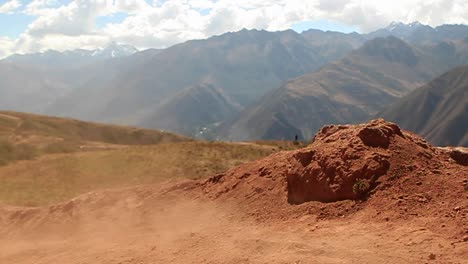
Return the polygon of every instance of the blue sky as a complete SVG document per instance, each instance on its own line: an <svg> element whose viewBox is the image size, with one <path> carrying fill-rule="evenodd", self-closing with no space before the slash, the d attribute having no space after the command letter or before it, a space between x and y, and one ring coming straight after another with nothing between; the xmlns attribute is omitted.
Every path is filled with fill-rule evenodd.
<svg viewBox="0 0 468 264"><path fill-rule="evenodd" d="M9 37L10 38L15 38L19 36L36 17L19 13L17 14L0 14L0 22L1 28L0 35ZM354 26L349 26L342 23L326 20L316 20L314 21L303 21L293 24L291 28L292 29L300 33L303 31L310 29L317 29L325 31L335 31L347 33L355 32L359 32L358 28ZM121 23L129 14L123 12L119 12L114 14L106 16L100 16L96 18L96 28L102 28L109 23ZM199 11L204 15L209 14L209 9L204 9Z"/></svg>
<svg viewBox="0 0 468 264"><path fill-rule="evenodd" d="M70 49L83 48L91 49L103 46L112 41L130 44L139 48L164 48L191 39L199 39L243 29L263 29L271 31L291 29L300 32L311 28L349 33L354 31L362 33L369 32L388 25L391 21L399 21L405 23L416 21L433 26L444 24L468 24L468 5L466 0L394 0L390 2L386 0L154 0L0 0L0 58L13 53L27 53L53 49L61 51Z"/></svg>
<svg viewBox="0 0 468 264"><path fill-rule="evenodd" d="M1 14L0 12L0 35L2 36L6 36L10 38L14 38L18 37L20 33L24 32L29 24L35 19L33 16L30 16L22 14Z"/></svg>
<svg viewBox="0 0 468 264"><path fill-rule="evenodd" d="M0 13L0 36L5 36L11 38L16 38L27 29L27 26L37 18L37 16L29 15L25 14L21 12L27 4L33 0L28 1L21 1L23 7L18 9L18 12L12 13ZM95 19L97 29L98 28L103 28L106 24L111 23L119 23L123 21L129 14L122 12L118 12L113 14L105 16L100 16ZM60 0L58 1L53 1L51 7L55 6L56 7L69 4L73 0ZM7 0L0 0L0 5L1 5L9 1ZM146 0L148 2L152 1ZM206 12L208 10L203 10Z"/></svg>
<svg viewBox="0 0 468 264"><path fill-rule="evenodd" d="M336 31L345 33L358 32L360 31L358 27L346 25L346 24L341 23L333 21L325 20L311 20L307 21L302 21L298 23L292 25L292 29L300 33L306 30L311 29L318 29L324 31Z"/></svg>
<svg viewBox="0 0 468 264"><path fill-rule="evenodd" d="M21 12L25 9L23 8L33 0L24 0L20 1L22 5L15 13L0 13L0 36L5 36L11 38L16 38L27 29L28 25L35 20L38 16L28 15ZM292 29L298 32L313 28L315 29L337 31L347 33L360 30L355 26L350 26L343 23L327 20L308 20L296 23L291 26ZM110 23L120 23L130 15L124 12L118 12L113 14L104 16L99 16L95 19L96 27L99 29ZM69 4L73 0L54 0L49 2L51 3L50 7L57 7ZM201 15L205 16L209 14L211 10L210 8L195 8ZM159 1L154 4L160 6L166 1ZM10 0L0 0L0 6L8 1ZM144 0L148 3L151 4L151 0Z"/></svg>
<svg viewBox="0 0 468 264"><path fill-rule="evenodd" d="M112 23L120 23L126 18L130 15L129 14L124 12L120 12L105 16L98 16L95 21L96 25L96 27L100 29L101 28L105 27L107 24Z"/></svg>

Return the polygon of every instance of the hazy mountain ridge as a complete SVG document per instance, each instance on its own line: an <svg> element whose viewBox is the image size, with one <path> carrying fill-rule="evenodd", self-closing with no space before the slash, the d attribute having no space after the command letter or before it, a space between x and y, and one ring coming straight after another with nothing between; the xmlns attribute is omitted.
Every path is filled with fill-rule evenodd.
<svg viewBox="0 0 468 264"><path fill-rule="evenodd" d="M349 52L362 46L366 41L378 38L393 36L412 44L420 46L422 45L427 46L437 45L441 42L466 41L467 43L468 29L467 25L442 25L434 28L430 26L415 22L407 24L400 22L393 22L388 26L366 34L360 34L355 32L349 33L345 33L329 31L324 31L313 29L307 30L301 33L311 44L315 48L323 54L332 58L338 59L345 56Z"/></svg>
<svg viewBox="0 0 468 264"><path fill-rule="evenodd" d="M366 40L366 36L359 34L355 32L347 34L345 33L329 31L324 32L324 31L314 29L310 29L301 33L301 34L311 45L311 46L330 61L342 58L343 57L350 52L360 47Z"/></svg>
<svg viewBox="0 0 468 264"><path fill-rule="evenodd" d="M14 110L34 112L41 112L45 104L51 103L56 100L56 98L69 92L72 88L70 84L63 81L60 77L42 70L33 67L16 65L0 61L0 109L5 110Z"/></svg>
<svg viewBox="0 0 468 264"><path fill-rule="evenodd" d="M436 78L427 84L415 90L411 93L393 104L388 108L377 115L398 123L404 128L410 130L423 136L436 145L453 145L468 146L468 64L452 70Z"/></svg>
<svg viewBox="0 0 468 264"><path fill-rule="evenodd" d="M132 55L138 52L136 48L132 46L124 44L119 44L115 42L111 42L105 47L93 50L79 49L73 50L69 50L61 52L53 50L49 50L44 52L28 54L15 54L8 57L3 60L4 62L41 67L50 67L54 68L59 67L70 67L75 68L89 64L95 63L107 59L124 57Z"/></svg>
<svg viewBox="0 0 468 264"><path fill-rule="evenodd" d="M425 45L436 44L443 41L449 41L460 40L468 35L468 26L455 24L451 25L442 25L434 28L430 26L415 22L409 24L405 24L400 22L393 22L388 26L386 27L367 34L367 39L370 39L378 37L386 37L391 35L401 39L412 44Z"/></svg>
<svg viewBox="0 0 468 264"><path fill-rule="evenodd" d="M194 137L211 139L215 137L216 128L219 123L237 114L242 108L240 105L223 93L222 89L218 89L208 83L203 83L188 87L165 101L157 108L145 119L141 121L141 125L150 124L154 127L161 129L194 136Z"/></svg>
<svg viewBox="0 0 468 264"><path fill-rule="evenodd" d="M90 89L83 89L81 98L89 98L85 106L81 107L78 102L73 105L66 104L65 109L55 108L50 114L66 112L68 108L76 109L68 115L91 120L105 120L117 122L129 122L137 124L144 120L168 98L173 96L185 88L207 80L215 87L217 87L237 104L245 106L259 98L269 91L280 86L282 81L312 71L327 62L311 48L306 40L299 34L292 31L274 32L251 30L244 30L239 32L229 33L203 40L189 41L164 50L144 62L120 72L115 78L107 80L91 91L93 96L86 95ZM95 109L87 115L79 115L89 109L86 105L92 105ZM144 124L150 128L153 124Z"/></svg>
<svg viewBox="0 0 468 264"><path fill-rule="evenodd" d="M138 65L143 65L155 56L160 53L160 50L154 49L149 49L134 54L134 55L126 57L109 59L81 68L87 75L82 82L75 86L73 90L66 94L58 98L51 104L45 107L43 111L51 115L55 115L78 118L96 121L99 119L92 117L97 114L101 106L95 102L109 96L101 91L104 86L119 76L131 70ZM135 124L136 122L129 121L120 123ZM129 115L138 116L133 110Z"/></svg>

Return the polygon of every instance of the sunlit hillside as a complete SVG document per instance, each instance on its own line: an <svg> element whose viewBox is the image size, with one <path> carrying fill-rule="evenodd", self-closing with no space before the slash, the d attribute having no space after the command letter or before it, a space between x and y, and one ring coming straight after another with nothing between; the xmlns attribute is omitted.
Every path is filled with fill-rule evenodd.
<svg viewBox="0 0 468 264"><path fill-rule="evenodd" d="M282 149L289 149L299 147L290 142L278 141L248 142L238 143L194 141L188 138L164 132L128 127L105 125L74 120L9 112L0 112L0 203L31 206L45 205L66 200L83 193L99 189L157 183L165 180L187 178L192 179L210 176L242 163L260 158Z"/></svg>
<svg viewBox="0 0 468 264"><path fill-rule="evenodd" d="M19 160L28 160L44 154L53 153L65 153L98 149L117 148L122 145L145 145L166 142L173 142L188 141L192 139L177 135L160 131L130 127L107 125L86 122L70 119L50 117L16 112L0 112L0 165L4 165L12 161Z"/></svg>

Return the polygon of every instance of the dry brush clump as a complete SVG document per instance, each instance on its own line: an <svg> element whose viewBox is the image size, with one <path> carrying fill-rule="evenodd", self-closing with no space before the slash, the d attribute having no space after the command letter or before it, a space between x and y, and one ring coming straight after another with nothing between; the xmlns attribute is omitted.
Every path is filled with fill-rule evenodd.
<svg viewBox="0 0 468 264"><path fill-rule="evenodd" d="M11 162L21 160L29 160L33 159L38 156L38 150L33 146L26 144L13 144L5 140L0 140L0 166L5 165Z"/></svg>

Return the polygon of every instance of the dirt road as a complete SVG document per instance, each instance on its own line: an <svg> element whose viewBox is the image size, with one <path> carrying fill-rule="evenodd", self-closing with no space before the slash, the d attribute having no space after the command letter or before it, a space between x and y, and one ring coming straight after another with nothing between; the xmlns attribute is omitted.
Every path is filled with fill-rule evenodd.
<svg viewBox="0 0 468 264"><path fill-rule="evenodd" d="M423 218L408 222L402 221L377 221L370 223L368 214L364 211L342 219L318 220L312 215L286 221L272 220L268 222L259 223L236 209L235 205L228 206L205 200L181 198L169 195L151 195L147 190L107 192L84 196L74 202L73 210L66 206L26 213L22 217L17 209L8 209L10 225L4 225L0 242L0 264L40 264L63 263L75 264L94 263L264 263L467 263L468 251L466 244L446 237L442 234L432 232L426 225L430 219Z"/></svg>

